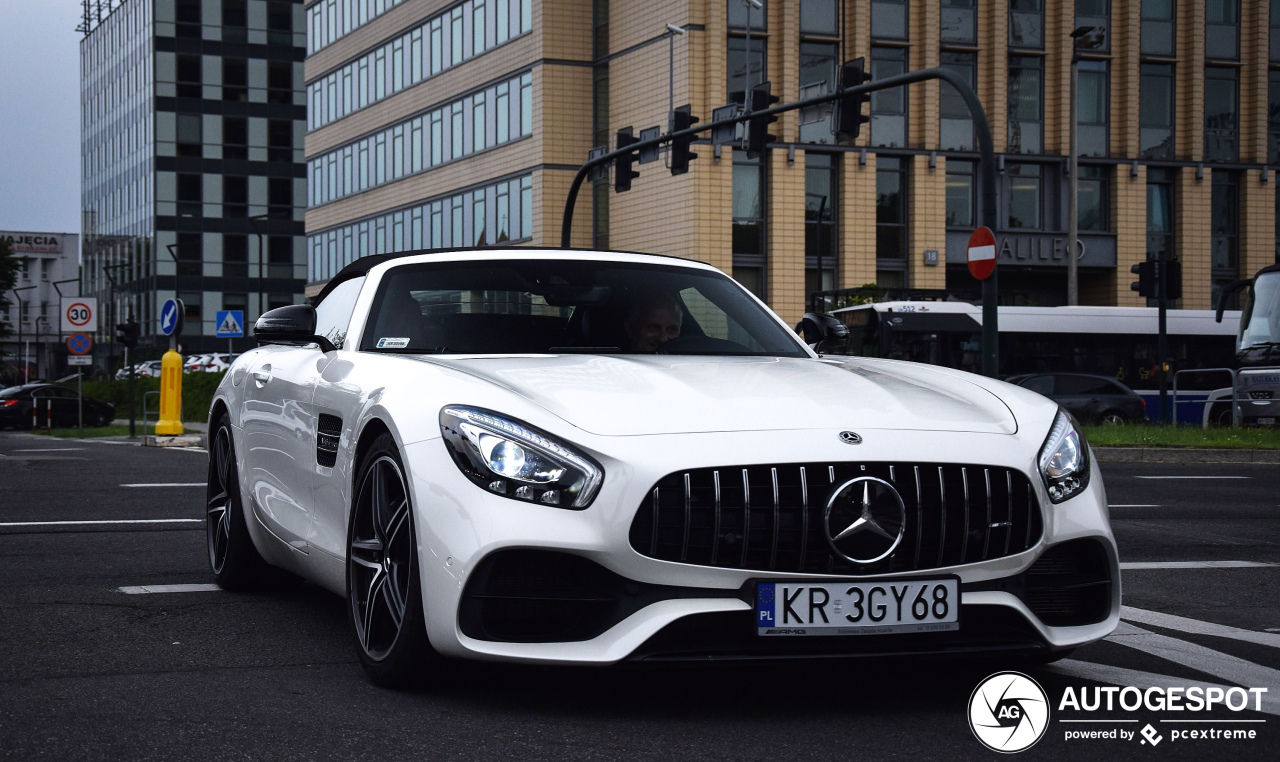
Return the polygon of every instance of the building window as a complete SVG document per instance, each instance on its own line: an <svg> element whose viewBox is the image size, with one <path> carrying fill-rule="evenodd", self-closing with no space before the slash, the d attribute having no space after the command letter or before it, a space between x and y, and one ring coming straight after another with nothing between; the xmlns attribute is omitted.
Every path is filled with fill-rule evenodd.
<svg viewBox="0 0 1280 762"><path fill-rule="evenodd" d="M837 42L800 42L800 99L814 97L834 91L837 85ZM833 144L831 109L828 105L824 107L814 107L801 110L799 121L799 132L800 142Z"/></svg>
<svg viewBox="0 0 1280 762"><path fill-rule="evenodd" d="M198 114L177 114L175 119L176 123L176 155L182 157L202 157L202 117Z"/></svg>
<svg viewBox="0 0 1280 762"><path fill-rule="evenodd" d="M1173 203L1174 171L1165 168L1147 167L1147 236L1146 251L1148 259L1158 259L1164 257L1171 257L1174 250ZM1149 298L1147 306L1158 306L1157 300Z"/></svg>
<svg viewBox="0 0 1280 762"><path fill-rule="evenodd" d="M1141 54L1145 56L1174 56L1176 51L1175 20L1175 0L1142 0L1141 9Z"/></svg>
<svg viewBox="0 0 1280 762"><path fill-rule="evenodd" d="M943 81L940 85L940 149L945 150L975 150L973 123L968 107L956 89ZM953 71L966 81L976 91L977 54L973 52L964 52L942 51L941 56L941 67Z"/></svg>
<svg viewBox="0 0 1280 762"><path fill-rule="evenodd" d="M289 236L269 236L267 240L268 246L268 260L267 277L274 279L287 279L293 277L293 238Z"/></svg>
<svg viewBox="0 0 1280 762"><path fill-rule="evenodd" d="M248 142L247 119L243 117L223 117L223 158L230 160L248 160Z"/></svg>
<svg viewBox="0 0 1280 762"><path fill-rule="evenodd" d="M267 98L269 103L284 104L292 104L294 96L293 81L294 62L290 61L268 61L268 87Z"/></svg>
<svg viewBox="0 0 1280 762"><path fill-rule="evenodd" d="M222 306L224 310L237 310L241 311L247 316L248 302L247 293L224 293L222 296Z"/></svg>
<svg viewBox="0 0 1280 762"><path fill-rule="evenodd" d="M1232 67L1211 67L1205 69L1205 159L1211 161L1236 161L1238 154L1238 70Z"/></svg>
<svg viewBox="0 0 1280 762"><path fill-rule="evenodd" d="M1109 88L1108 65L1106 61L1096 60L1083 60L1078 63L1078 142L1079 154L1085 156L1106 156L1108 152L1109 118Z"/></svg>
<svg viewBox="0 0 1280 762"><path fill-rule="evenodd" d="M838 185L835 155L807 152L805 156L805 243L806 293L831 290L836 287L837 244L837 208L836 189Z"/></svg>
<svg viewBox="0 0 1280 762"><path fill-rule="evenodd" d="M202 57L198 55L186 55L178 54L176 58L176 97L202 98Z"/></svg>
<svg viewBox="0 0 1280 762"><path fill-rule="evenodd" d="M808 34L826 36L840 36L838 20L837 0L800 0L800 25L802 34Z"/></svg>
<svg viewBox="0 0 1280 762"><path fill-rule="evenodd" d="M1043 0L1009 0L1009 47L1019 48L1043 49L1044 45L1043 31L1044 23L1044 13Z"/></svg>
<svg viewBox="0 0 1280 762"><path fill-rule="evenodd" d="M976 212L976 184L975 163L971 161L948 159L946 163L946 226L967 229L975 228Z"/></svg>
<svg viewBox="0 0 1280 762"><path fill-rule="evenodd" d="M247 60L242 58L222 57L222 96L224 101L237 101L241 102L248 101L248 73Z"/></svg>
<svg viewBox="0 0 1280 762"><path fill-rule="evenodd" d="M1109 228L1110 215L1109 196L1109 173L1105 167L1093 165L1083 165L1078 167L1077 220L1077 230L1084 232L1106 232Z"/></svg>
<svg viewBox="0 0 1280 762"><path fill-rule="evenodd" d="M226 234L223 238L223 277L248 277L248 235Z"/></svg>
<svg viewBox="0 0 1280 762"><path fill-rule="evenodd" d="M201 38L201 5L200 0L175 0L174 7L176 26L176 37Z"/></svg>
<svg viewBox="0 0 1280 762"><path fill-rule="evenodd" d="M1141 65L1140 94L1140 154L1141 158L1170 159L1174 157L1174 113L1174 68L1172 64L1156 64L1146 63Z"/></svg>
<svg viewBox="0 0 1280 762"><path fill-rule="evenodd" d="M1211 229L1212 236L1211 263L1211 302L1214 309L1218 306L1218 295L1222 288L1239 279L1238 233L1239 225L1239 193L1237 172L1216 169L1212 174ZM1235 309L1234 298L1228 308Z"/></svg>
<svg viewBox="0 0 1280 762"><path fill-rule="evenodd" d="M1211 59L1220 59L1237 60L1239 56L1239 0L1206 0L1205 56Z"/></svg>
<svg viewBox="0 0 1280 762"><path fill-rule="evenodd" d="M1269 58L1273 61L1280 61L1280 0L1271 0L1269 20L1270 18Z"/></svg>
<svg viewBox="0 0 1280 762"><path fill-rule="evenodd" d="M1036 164L1010 164L1007 169L1008 179L1008 215L1007 228L1022 230L1044 230L1043 210L1044 206L1044 188L1041 165Z"/></svg>
<svg viewBox="0 0 1280 762"><path fill-rule="evenodd" d="M766 39L762 37L753 36L749 38L745 36L729 36L727 48L728 97L730 102L745 103L745 91L749 88L766 81L767 62Z"/></svg>
<svg viewBox="0 0 1280 762"><path fill-rule="evenodd" d="M871 93L871 146L902 147L906 146L907 105L906 86L877 91ZM871 53L871 72L873 81L904 74L907 70L907 49L896 47L873 47Z"/></svg>
<svg viewBox="0 0 1280 762"><path fill-rule="evenodd" d="M1016 56L1010 58L1008 85L1008 110L1009 114L1008 135L1008 152L1013 153L1040 153L1042 149L1042 80L1043 61L1040 57Z"/></svg>
<svg viewBox="0 0 1280 762"><path fill-rule="evenodd" d="M243 176L223 176L223 217L228 218L238 218L242 219L248 217L248 178Z"/></svg>
<svg viewBox="0 0 1280 762"><path fill-rule="evenodd" d="M187 174L179 173L176 177L177 205L177 215L183 217L202 217L203 176L199 174Z"/></svg>
<svg viewBox="0 0 1280 762"><path fill-rule="evenodd" d="M762 31L767 29L767 22L768 0L761 0L762 8L757 9L745 0L728 0L727 5L728 12L727 21L730 28L750 28L754 31Z"/></svg>
<svg viewBox="0 0 1280 762"><path fill-rule="evenodd" d="M294 182L292 178L268 178L268 192L269 216L274 219L291 219L293 215L293 208L294 204L293 193Z"/></svg>
<svg viewBox="0 0 1280 762"><path fill-rule="evenodd" d="M1280 164L1280 70L1273 70L1269 72L1268 93L1268 143L1267 164Z"/></svg>
<svg viewBox="0 0 1280 762"><path fill-rule="evenodd" d="M873 39L883 39L904 40L908 38L908 8L906 0L873 0L871 4L871 34Z"/></svg>
<svg viewBox="0 0 1280 762"><path fill-rule="evenodd" d="M188 335L203 335L202 291L179 291L176 296L182 302L184 310L184 333Z"/></svg>
<svg viewBox="0 0 1280 762"><path fill-rule="evenodd" d="M1110 0L1075 0L1075 27L1098 27L1104 32L1102 45L1095 49L1099 52L1108 52L1110 48Z"/></svg>
<svg viewBox="0 0 1280 762"><path fill-rule="evenodd" d="M183 276L187 275L202 276L203 246L203 236L199 233L178 233L176 249L177 259L177 275Z"/></svg>
<svg viewBox="0 0 1280 762"><path fill-rule="evenodd" d="M941 0L941 31L940 38L943 43L954 43L970 45L976 44L976 14L975 10L976 0Z"/></svg>
<svg viewBox="0 0 1280 762"><path fill-rule="evenodd" d="M268 122L268 161L292 162L294 157L293 145L294 141L294 122L290 120L280 120L274 119Z"/></svg>
<svg viewBox="0 0 1280 762"><path fill-rule="evenodd" d="M877 283L887 287L901 287L905 285L904 275L907 262L906 197L907 177L903 159L878 154L876 166L876 237Z"/></svg>
<svg viewBox="0 0 1280 762"><path fill-rule="evenodd" d="M764 169L760 160L748 160L742 152L734 151L732 186L732 237L734 278L759 297L765 298L765 239Z"/></svg>

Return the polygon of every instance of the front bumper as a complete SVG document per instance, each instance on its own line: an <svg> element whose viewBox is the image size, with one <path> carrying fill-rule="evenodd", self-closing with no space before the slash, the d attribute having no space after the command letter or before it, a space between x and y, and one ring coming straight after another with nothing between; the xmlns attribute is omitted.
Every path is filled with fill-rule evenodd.
<svg viewBox="0 0 1280 762"><path fill-rule="evenodd" d="M977 651L1055 652L1102 639L1118 625L1120 593L1119 569L1102 480L1096 469L1086 491L1061 505L1052 506L1038 477L1032 480L1043 515L1044 535L1029 550L1002 558L905 573L875 575L880 578L958 576L962 599L961 630L951 633L810 638L763 638L753 635L754 581L871 578L718 568L657 560L634 551L628 537L633 517L652 485L676 470L772 460L760 453L786 453L788 462L847 460L854 454L862 462L922 460L922 442L938 461L963 459L1035 473L1031 460L1040 442L1006 435L871 431L875 444L852 452L834 436L817 436L811 431L579 439L605 467L606 481L592 506L582 512L522 503L486 493L461 475L438 438L406 446L406 460L416 512L427 628L433 647L448 656L555 664L609 664L629 659L758 658L845 656L897 653L971 653ZM474 621L479 577L488 563L519 548L578 557L618 579L624 605L592 629L537 643L520 630L486 630ZM1106 584L1102 605L1081 625L1037 613L1027 593L1027 575L1050 547L1085 538L1096 546Z"/></svg>

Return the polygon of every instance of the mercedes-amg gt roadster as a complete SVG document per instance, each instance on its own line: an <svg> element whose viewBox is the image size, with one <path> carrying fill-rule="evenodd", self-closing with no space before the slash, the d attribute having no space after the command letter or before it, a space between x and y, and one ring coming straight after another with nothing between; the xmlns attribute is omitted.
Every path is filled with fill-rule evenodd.
<svg viewBox="0 0 1280 762"><path fill-rule="evenodd" d="M511 249L368 256L341 270L313 302L265 312L254 327L259 346L238 358L219 386L210 412L207 544L214 579L228 590L252 587L284 570L343 596L360 658L375 683L396 685L442 656L552 664L605 665L628 661L983 654L1020 662L1052 660L1114 631L1120 611L1119 567L1101 475L1076 421L1044 396L989 378L923 364L822 353L846 329L828 316L811 313L794 332L752 294L712 266L680 258L611 252Z"/></svg>

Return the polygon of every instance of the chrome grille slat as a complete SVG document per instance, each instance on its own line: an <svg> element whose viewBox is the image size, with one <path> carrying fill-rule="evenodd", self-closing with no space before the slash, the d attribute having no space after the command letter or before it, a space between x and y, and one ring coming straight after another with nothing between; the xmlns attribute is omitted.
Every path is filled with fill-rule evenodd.
<svg viewBox="0 0 1280 762"><path fill-rule="evenodd" d="M632 518L630 545L642 555L666 561L712 567L757 570L784 569L792 572L858 576L929 570L1021 553L1038 541L1045 528L1029 474L1014 469L976 464L848 462L824 463L736 465L680 470L656 481ZM896 485L906 510L904 538L896 551L876 563L855 564L834 550L827 539L823 516L832 491L859 475L878 478ZM726 485L720 476L736 471L742 472L741 493L731 479ZM997 517L997 500L1005 504L1004 516ZM969 478L969 471L982 471L982 478ZM759 492L772 490L772 503ZM928 484L936 469L938 485ZM980 538L977 533L979 521L985 521ZM754 486L758 505L751 504ZM992 533L1004 528L1004 537Z"/></svg>

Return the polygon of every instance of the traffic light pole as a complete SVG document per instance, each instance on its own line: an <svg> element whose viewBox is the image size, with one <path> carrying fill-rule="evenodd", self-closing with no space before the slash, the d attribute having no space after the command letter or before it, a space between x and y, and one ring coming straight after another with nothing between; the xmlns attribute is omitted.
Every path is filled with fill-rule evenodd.
<svg viewBox="0 0 1280 762"><path fill-rule="evenodd" d="M1167 383L1168 375L1166 371L1167 345L1168 259L1164 250L1158 254L1155 264L1158 299L1158 316L1157 369L1159 385L1159 419L1161 423L1169 423L1171 418L1169 406L1167 402Z"/></svg>
<svg viewBox="0 0 1280 762"><path fill-rule="evenodd" d="M583 183L595 168L612 163L620 157L681 138L694 139L697 135L759 118L838 101L844 98L936 79L949 83L966 103L972 117L979 150L979 178L983 225L993 230L997 227L997 205L995 156L988 118L974 89L956 73L947 69L933 68L921 70L840 89L834 92L725 119L701 124L646 140L640 140L590 158L578 169L567 195L562 221L561 248L572 248L572 224L576 201ZM998 270L983 282L983 335L982 370L984 375L995 378L998 374Z"/></svg>

